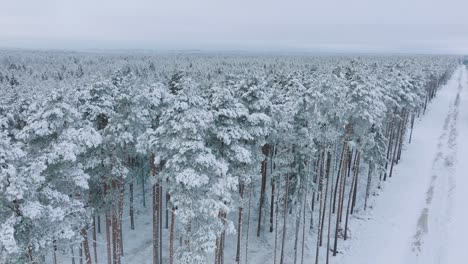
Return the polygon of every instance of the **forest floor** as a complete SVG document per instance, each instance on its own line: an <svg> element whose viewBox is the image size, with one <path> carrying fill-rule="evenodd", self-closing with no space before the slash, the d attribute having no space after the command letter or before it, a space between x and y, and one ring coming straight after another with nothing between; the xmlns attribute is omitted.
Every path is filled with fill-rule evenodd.
<svg viewBox="0 0 468 264"><path fill-rule="evenodd" d="M346 264L387 264L430 264L434 263L445 264L465 263L468 258L468 250L466 250L466 237L468 237L467 212L466 208L468 199L468 162L464 159L468 158L468 142L465 138L468 134L468 86L467 71L465 67L460 67L449 82L439 91L437 96L429 106L427 113L416 125L412 143L406 146L404 156L396 168L394 175L384 186L385 190L373 201L373 209L366 213L368 215L353 220L351 229L356 236L345 242L346 253L333 259L331 263Z"/></svg>

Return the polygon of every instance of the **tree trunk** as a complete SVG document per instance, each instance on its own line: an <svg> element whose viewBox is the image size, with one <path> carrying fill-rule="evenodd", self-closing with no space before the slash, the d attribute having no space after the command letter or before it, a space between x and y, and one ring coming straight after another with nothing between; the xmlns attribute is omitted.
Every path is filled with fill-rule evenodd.
<svg viewBox="0 0 468 264"><path fill-rule="evenodd" d="M82 247L82 243L80 243L79 248L79 260L80 264L83 264L83 254Z"/></svg>
<svg viewBox="0 0 468 264"><path fill-rule="evenodd" d="M314 210L315 198L315 192L314 190L312 194L311 205L311 210L310 225L309 227L311 231L313 228L313 214Z"/></svg>
<svg viewBox="0 0 468 264"><path fill-rule="evenodd" d="M343 188L339 190L341 190L340 196L339 207L340 212L339 213L339 221L342 222L343 211L344 207L345 193L347 177L348 174L349 176L350 170L348 165L352 157L350 153L350 149L347 150L348 155L346 158L345 156L346 164L343 172L345 173L343 176Z"/></svg>
<svg viewBox="0 0 468 264"><path fill-rule="evenodd" d="M322 242L324 225L326 208L328 193L329 178L330 174L331 155L329 151L327 151L327 155L326 168L325 177L327 180L325 188L325 192L324 203L323 211L321 216L322 218L321 222L320 241L320 246L322 246Z"/></svg>
<svg viewBox="0 0 468 264"><path fill-rule="evenodd" d="M100 214L98 214L97 217L97 233L99 233L100 235L101 231L101 227Z"/></svg>
<svg viewBox="0 0 468 264"><path fill-rule="evenodd" d="M271 184L271 194L270 211L270 232L273 232L273 226L274 208L274 204L275 196L274 198L275 188L275 183L272 175Z"/></svg>
<svg viewBox="0 0 468 264"><path fill-rule="evenodd" d="M385 166L384 176L383 180L386 181L387 177L387 173L388 165L391 153L394 136L395 132L394 133L394 128L393 121L392 121L390 126L391 126L390 138L387 147L387 156Z"/></svg>
<svg viewBox="0 0 468 264"><path fill-rule="evenodd" d="M119 242L120 238L119 227L118 229L119 224L118 217L117 206L112 206L114 207L112 211L112 230L113 250L113 256L114 264L120 264L120 246ZM114 190L115 188L115 184L113 181L112 186Z"/></svg>
<svg viewBox="0 0 468 264"><path fill-rule="evenodd" d="M98 263L97 252L97 243L96 238L97 240L96 229L96 218L94 215L93 220L93 247L95 263Z"/></svg>
<svg viewBox="0 0 468 264"><path fill-rule="evenodd" d="M55 239L53 242L53 264L57 264L57 244Z"/></svg>
<svg viewBox="0 0 468 264"><path fill-rule="evenodd" d="M123 212L124 192L125 189L123 176L122 175L118 183L119 189L119 202L118 207L119 205L118 212L118 222L117 222L119 238L118 239L118 244L120 248L120 256L124 255L123 240L123 233L122 224ZM119 258L119 264L120 262L120 257Z"/></svg>
<svg viewBox="0 0 468 264"><path fill-rule="evenodd" d="M282 242L280 256L280 264L283 264L284 262L284 251L286 239L287 220L288 204L289 183L289 176L290 175L286 174L285 197L284 195L284 210L283 227Z"/></svg>
<svg viewBox="0 0 468 264"><path fill-rule="evenodd" d="M168 217L170 213L169 204L170 199L170 195L168 191L167 190L166 188L166 200L165 205L166 209L165 222L165 228L168 229L169 227L169 222L168 224L169 220Z"/></svg>
<svg viewBox="0 0 468 264"><path fill-rule="evenodd" d="M278 233L278 229L279 217L278 219L279 211L279 205L280 189L280 185L278 185L277 192L278 192L276 198L276 205L275 224L275 233L274 252L274 264L276 264L277 256Z"/></svg>
<svg viewBox="0 0 468 264"><path fill-rule="evenodd" d="M253 187L253 183L252 179L250 179L250 183L249 198L248 214L247 219L247 223L246 238L245 257L245 264L249 263L248 262L248 254L249 236L250 226L251 208L252 192L254 185Z"/></svg>
<svg viewBox="0 0 468 264"><path fill-rule="evenodd" d="M143 174L142 176L142 201L143 207L146 207L146 193L145 182L145 178Z"/></svg>
<svg viewBox="0 0 468 264"><path fill-rule="evenodd" d="M261 184L260 197L258 213L258 220L257 233L257 237L259 237L261 232L261 225L263 206L265 198L266 181L267 167L267 159L269 151L269 145L265 144L262 149L263 153L265 157L261 164L261 177L262 175Z"/></svg>
<svg viewBox="0 0 468 264"><path fill-rule="evenodd" d="M129 208L130 220L131 230L133 230L135 229L134 220L134 199L133 186L133 182L130 182L129 186L130 198L130 210Z"/></svg>
<svg viewBox="0 0 468 264"><path fill-rule="evenodd" d="M330 244L330 240L331 228L332 208L333 203L331 198L329 204L328 221L328 227L327 238L326 257L326 264L329 264L329 260ZM329 181L331 182L330 191L334 190L333 189L333 173L332 175L332 179Z"/></svg>
<svg viewBox="0 0 468 264"><path fill-rule="evenodd" d="M112 260L111 243L111 222L110 218L109 213L107 210L105 214L106 232L106 247L108 264L112 264Z"/></svg>
<svg viewBox="0 0 468 264"><path fill-rule="evenodd" d="M320 196L319 205L319 216L318 220L319 220L317 232L316 250L315 263L316 264L318 264L319 258L320 239L322 230L321 228L322 224L321 225L322 220L321 215L322 215L323 207L323 188L321 188L319 196ZM319 162L321 163L319 183L320 182L322 186L323 184L322 163L324 162Z"/></svg>
<svg viewBox="0 0 468 264"><path fill-rule="evenodd" d="M302 237L301 256L301 264L305 263L304 262L304 257L305 239L305 234L306 216L307 201L308 193L308 186L307 177L305 183L305 193L303 201L302 218L303 225L302 232Z"/></svg>
<svg viewBox="0 0 468 264"><path fill-rule="evenodd" d="M368 199L370 195L371 184L372 178L372 174L374 170L374 165L372 161L370 161L369 164L368 174L366 190L364 206L364 210L366 210L367 209Z"/></svg>
<svg viewBox="0 0 468 264"><path fill-rule="evenodd" d="M297 262L297 256L298 246L299 236L300 224L302 216L302 204L300 204L299 209L299 215L296 216L296 224L295 234L294 249L294 264L298 263ZM300 186L300 191L298 195L300 199L301 198L304 196L305 196L304 191L304 182L302 182L302 183ZM303 202L303 199L301 199L301 202Z"/></svg>
<svg viewBox="0 0 468 264"><path fill-rule="evenodd" d="M354 191L354 186L356 183L357 175L357 171L355 168L354 172L353 177L350 188L349 193L347 204L346 215L345 225L344 236L344 240L347 240L347 236L348 224L350 209L352 199L353 189Z"/></svg>
<svg viewBox="0 0 468 264"><path fill-rule="evenodd" d="M86 264L92 264L91 257L88 240L87 230L84 228L81 229L81 234L83 238L83 247L85 255L85 258Z"/></svg>
<svg viewBox="0 0 468 264"><path fill-rule="evenodd" d="M159 221L158 219L159 225L159 251L160 263L163 263L162 258L163 254L162 253L162 229L163 231L162 224L162 216L163 208L162 203L163 205L163 200L162 196L163 192L162 185L158 181L159 187L158 199L159 203L158 209L159 215Z"/></svg>
<svg viewBox="0 0 468 264"><path fill-rule="evenodd" d="M72 260L72 264L73 264L77 263L75 262L75 258L73 246L69 247L71 248ZM32 257L31 260L32 262ZM33 261L32 263L34 263Z"/></svg>
<svg viewBox="0 0 468 264"><path fill-rule="evenodd" d="M170 237L169 256L169 264L173 264L174 262L174 236L175 218L175 209L176 208L172 207L171 214L171 220L170 233Z"/></svg>
<svg viewBox="0 0 468 264"><path fill-rule="evenodd" d="M237 240L236 259L236 263L240 263L241 255L241 250L242 230L242 224L244 196L245 188L245 183L242 179L240 185L240 203L241 203L238 209L238 219L237 236Z"/></svg>
<svg viewBox="0 0 468 264"><path fill-rule="evenodd" d="M273 228L274 208L274 204L275 196L274 198L275 190L275 183L273 175L273 170L275 166L274 163L274 158L277 151L277 148L275 144L273 147L273 149L271 152L270 166L271 184L271 192L270 211L270 232L273 232Z"/></svg>
<svg viewBox="0 0 468 264"><path fill-rule="evenodd" d="M399 139L401 135L400 131L401 129L402 124L402 120L400 120L399 123L396 138L394 145L393 154L392 152L392 157L390 165L389 179L390 178L392 177L393 169L395 161L397 150Z"/></svg>
<svg viewBox="0 0 468 264"><path fill-rule="evenodd" d="M357 196L357 190L359 174L360 158L360 152L356 152L356 156L355 167L355 175L356 173L355 179L356 177L355 181L353 195L352 200L351 211L351 215L353 214Z"/></svg>
<svg viewBox="0 0 468 264"><path fill-rule="evenodd" d="M413 112L411 119L411 128L410 132L409 141L408 143L411 143L413 131L415 119L415 115Z"/></svg>
<svg viewBox="0 0 468 264"><path fill-rule="evenodd" d="M401 158L402 149L403 143L403 139L405 134L407 122L408 120L408 112L404 111L403 114L404 112L403 117L404 115L403 123L401 127L400 137L399 144L398 152L396 161L397 165L398 163Z"/></svg>
<svg viewBox="0 0 468 264"><path fill-rule="evenodd" d="M159 210L159 203L158 199L159 197L159 186L158 181L152 188L152 206L153 232L152 236L153 250L153 264L160 264L160 260L159 253L160 253L159 246ZM156 171L157 169L155 164L155 157L153 153L151 160L152 170L152 176L156 178Z"/></svg>

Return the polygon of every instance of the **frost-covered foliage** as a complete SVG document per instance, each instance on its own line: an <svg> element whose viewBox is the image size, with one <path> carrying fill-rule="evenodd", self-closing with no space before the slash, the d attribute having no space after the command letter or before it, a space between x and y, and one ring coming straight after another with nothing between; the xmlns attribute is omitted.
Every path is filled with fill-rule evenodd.
<svg viewBox="0 0 468 264"><path fill-rule="evenodd" d="M88 222L86 204L89 175L85 171L83 164L87 151L101 144L101 137L87 122L82 120L80 115L66 91L58 89L53 91L42 101L33 103L24 121L25 125L18 131L14 129L9 131L15 135L8 136L2 131L2 145L12 144L9 149L4 147L2 154L2 178L1 191L2 206L9 215L3 222L3 236L9 235L10 240L5 245L6 253L9 259L28 259L34 262L43 249L55 243L76 239L78 230ZM21 144L21 151L17 149L16 144Z"/></svg>
<svg viewBox="0 0 468 264"><path fill-rule="evenodd" d="M39 261L54 245L64 250L79 241L80 231L91 224L90 215L101 212L112 218L114 234L121 232L121 225L124 193L138 173L166 191L170 208L174 209L176 232L183 243L176 247L175 263L207 263L212 251L219 255L224 245L223 236L235 233L244 224L235 222L229 214L242 211L246 206L247 190L253 182L266 181L267 173L277 190L288 183L288 196L283 198L299 208L308 203L306 189L318 191L326 156L333 159L333 174L339 165L339 159L347 153L361 153L370 176L385 171L389 160L389 148L399 140L411 118L422 113L439 88L455 70L458 60L453 57L330 57L211 55L157 55L141 53L119 54L16 52L0 52L0 93L2 100L0 107L0 262L22 263ZM261 210L266 198L261 194L259 203L252 206Z"/></svg>

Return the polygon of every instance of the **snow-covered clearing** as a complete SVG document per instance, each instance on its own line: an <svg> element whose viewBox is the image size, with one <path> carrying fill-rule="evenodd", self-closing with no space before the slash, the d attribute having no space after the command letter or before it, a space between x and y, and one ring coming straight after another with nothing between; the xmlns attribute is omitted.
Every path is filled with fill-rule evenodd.
<svg viewBox="0 0 468 264"><path fill-rule="evenodd" d="M384 190L374 202L373 208L362 220L354 219L351 228L355 237L345 243L346 253L334 259L333 263L352 264L357 263L361 264L372 263L427 264L436 263L449 264L464 263L468 258L465 239L468 235L468 228L465 223L467 214L466 205L468 198L468 164L464 161L468 153L468 143L465 138L468 133L468 88L466 67L460 67L449 82L439 92L438 96L430 105L427 113L415 127L415 135L412 142L405 150L404 157L396 167L394 176L383 186Z"/></svg>

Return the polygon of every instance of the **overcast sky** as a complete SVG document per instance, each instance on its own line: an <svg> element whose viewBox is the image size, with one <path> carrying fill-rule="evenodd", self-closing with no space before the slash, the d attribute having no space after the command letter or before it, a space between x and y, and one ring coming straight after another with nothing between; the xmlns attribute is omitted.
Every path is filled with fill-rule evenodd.
<svg viewBox="0 0 468 264"><path fill-rule="evenodd" d="M468 0L281 0L122 0L0 0L0 47L21 48L85 49L146 49L167 50L190 49L215 50L293 51L440 53L468 53Z"/></svg>

